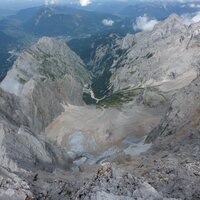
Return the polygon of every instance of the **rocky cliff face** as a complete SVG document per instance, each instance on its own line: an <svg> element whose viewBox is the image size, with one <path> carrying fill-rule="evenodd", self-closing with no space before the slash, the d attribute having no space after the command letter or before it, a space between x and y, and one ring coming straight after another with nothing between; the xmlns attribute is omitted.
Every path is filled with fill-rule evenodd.
<svg viewBox="0 0 200 200"><path fill-rule="evenodd" d="M195 127L198 125L199 97L200 99L199 88L199 76L200 62L198 53L199 49L200 25L199 23L197 23L187 27L187 31L181 37L180 41L183 43L184 38L187 38L187 40L184 45L185 45L185 49L180 50L185 53L183 56L180 52L181 58L176 62L181 61L181 64L186 59L191 62L187 64L188 68L186 72L189 75L191 72L191 68L195 69L196 73L196 78L192 82L188 84L186 79L183 79L183 84L181 89L177 90L170 101L170 105L168 109L159 126L154 129L148 136L147 141L153 141L159 136L165 136L174 134L183 130L187 127L186 129L190 127ZM181 71L184 66L181 65L180 69ZM187 58L187 54L191 56Z"/></svg>
<svg viewBox="0 0 200 200"><path fill-rule="evenodd" d="M188 27L181 22L181 18L176 15L171 15L169 18L154 27L153 31L149 32L139 33L132 36L128 36L123 39L123 45L122 47L127 49L127 54L113 68L117 68L113 74L111 79L111 83L115 91L128 87L153 87L162 92L171 92L187 85L198 76L198 67L199 58L198 60L199 52L197 47L195 44L199 42L194 38L192 36L197 29L193 27ZM125 44L135 44L130 47Z"/></svg>
<svg viewBox="0 0 200 200"><path fill-rule="evenodd" d="M31 192L27 182L28 179L24 180L23 176L28 176L31 171L37 171L41 170L51 172L57 167L66 169L70 167L71 163L70 158L65 150L52 144L42 136L36 136L31 130L29 126L29 122L27 118L23 113L22 108L20 104L20 98L16 96L6 92L1 89L0 92L0 106L1 110L0 115L0 172L1 170L0 178L1 182L0 195L0 199L15 199L24 200L28 194L32 196L32 192Z"/></svg>
<svg viewBox="0 0 200 200"><path fill-rule="evenodd" d="M1 181L0 195L0 199L16 199L23 200L28 196L33 196L29 183L32 173L40 171L51 173L57 168L67 170L72 166L72 162L70 156L65 148L60 147L53 144L44 136L39 133L58 115L63 111L65 106L69 103L77 105L82 105L82 90L85 84L89 83L90 79L84 68L84 65L80 58L67 47L62 41L58 41L54 39L45 37L40 39L37 43L30 48L24 51L15 62L13 67L1 84L0 95L0 169L1 173L0 177Z"/></svg>
<svg viewBox="0 0 200 200"><path fill-rule="evenodd" d="M78 56L67 47L63 41L58 41L51 38L43 37L29 49L25 50L19 57L14 64L13 68L2 82L1 86L4 90L19 96L23 111L29 119L30 125L33 131L38 133L44 129L50 122L64 110L62 104L65 105L68 103L79 105L83 104L82 97L82 90L85 84L88 84L90 81L88 73L84 70L84 64Z"/></svg>
<svg viewBox="0 0 200 200"><path fill-rule="evenodd" d="M199 84L199 78L198 78L192 82L189 86L185 87L176 93L171 101L169 108L166 113L159 126L154 129L149 135L146 141L149 142L153 141L159 136L166 136L174 134L177 132L181 131L186 126L191 123L191 127L194 127L198 125L199 116L198 115L200 105L199 104L199 100L200 96L199 89L200 85Z"/></svg>

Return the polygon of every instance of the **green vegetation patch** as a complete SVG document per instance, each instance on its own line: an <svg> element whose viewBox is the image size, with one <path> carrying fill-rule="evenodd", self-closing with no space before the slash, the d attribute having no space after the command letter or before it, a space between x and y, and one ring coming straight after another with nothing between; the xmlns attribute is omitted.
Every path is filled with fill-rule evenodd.
<svg viewBox="0 0 200 200"><path fill-rule="evenodd" d="M83 94L83 98L84 102L88 105L95 105L96 104L96 100L90 97L92 96L88 93L84 92Z"/></svg>
<svg viewBox="0 0 200 200"><path fill-rule="evenodd" d="M122 105L127 103L135 99L134 98L134 97L140 94L144 91L144 88L137 88L133 89L124 89L109 96L100 101L97 105L99 106L110 107L121 107Z"/></svg>

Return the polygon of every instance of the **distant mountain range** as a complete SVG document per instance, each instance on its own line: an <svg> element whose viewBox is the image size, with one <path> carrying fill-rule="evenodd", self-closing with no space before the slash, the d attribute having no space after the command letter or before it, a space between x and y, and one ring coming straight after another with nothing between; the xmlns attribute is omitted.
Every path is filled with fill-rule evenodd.
<svg viewBox="0 0 200 200"><path fill-rule="evenodd" d="M7 70L8 70L12 63L8 62L9 54L7 52L14 49L20 51L29 46L39 38L43 36L63 37L67 37L67 40L72 39L77 41L72 44L74 50L79 48L80 44L85 43L87 48L91 40L98 40L98 37L105 41L109 34L113 33L123 37L128 33L136 33L133 29L133 24L138 16L142 16L145 14L151 18L154 18L160 20L167 17L174 12L179 14L192 13L196 12L198 10L198 6L193 6L189 3L170 3L156 2L150 3L146 2L134 3L127 2L127 3L118 2L112 3L107 2L100 4L92 4L86 7L74 6L43 6L24 9L17 12L3 12L0 16L1 43L0 48L0 78L1 80Z"/></svg>
<svg viewBox="0 0 200 200"><path fill-rule="evenodd" d="M117 16L110 14L101 13L81 10L73 8L65 7L46 7L42 8L23 24L23 27L25 31L33 33L39 36L47 35L48 36L53 36L68 35L74 37L84 37L95 34L103 32L104 33L109 32L113 32L117 31L119 33L132 31L132 26L129 20L129 24L123 19ZM110 21L112 24L105 23ZM121 26L126 24L127 28L123 26ZM126 31L122 30L126 28Z"/></svg>
<svg viewBox="0 0 200 200"><path fill-rule="evenodd" d="M142 3L138 3L134 5L129 5L124 8L120 10L118 14L121 16L124 16L134 18L134 19L139 16L143 16L145 14L150 17L156 18L158 20L162 20L168 17L170 14L175 13L181 15L185 13L192 13L200 10L198 9L200 8L193 6L191 6L191 3L186 3L170 2L146 2Z"/></svg>
<svg viewBox="0 0 200 200"><path fill-rule="evenodd" d="M191 3L193 2L186 2L188 1L183 2L173 1L167 1L163 0L165 1L145 1L141 2L137 1L127 1L125 2L121 1L111 2L109 1L105 3L97 4L94 3L82 9L98 12L107 13L115 15L122 17L130 17L134 19L139 16L143 16L145 14L149 16L149 17L153 17L159 20L161 20L169 16L170 14L175 13L180 15L186 13L190 13L194 12L199 11L198 2L198 1ZM78 6L73 6L80 9L82 7Z"/></svg>

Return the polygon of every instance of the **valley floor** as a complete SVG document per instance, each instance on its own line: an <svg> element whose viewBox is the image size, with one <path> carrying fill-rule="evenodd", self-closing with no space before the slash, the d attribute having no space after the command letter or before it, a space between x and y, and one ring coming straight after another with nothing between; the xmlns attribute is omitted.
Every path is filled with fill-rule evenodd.
<svg viewBox="0 0 200 200"><path fill-rule="evenodd" d="M114 108L97 108L94 106L79 106L69 105L65 107L65 111L52 122L46 129L45 133L50 140L66 148L70 151L77 153L84 152L96 154L95 153L103 152L114 146L123 146L125 145L121 142L128 137L135 137L142 138L146 135L159 123L163 112L164 114L164 107L156 108L149 108L142 105L132 105L130 104L120 109Z"/></svg>

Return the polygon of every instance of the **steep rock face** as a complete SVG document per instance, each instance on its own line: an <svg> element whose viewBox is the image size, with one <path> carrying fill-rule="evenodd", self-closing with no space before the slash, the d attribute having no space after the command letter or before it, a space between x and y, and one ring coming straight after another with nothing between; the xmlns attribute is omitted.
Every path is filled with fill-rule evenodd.
<svg viewBox="0 0 200 200"><path fill-rule="evenodd" d="M119 68L115 70L111 79L111 83L115 92L116 91L128 87L136 87L140 86L145 87L154 87L163 92L172 92L187 85L197 77L198 71L197 67L199 52L199 48L191 44L196 42L194 38L191 39L192 35L196 30L196 28L188 27L181 22L181 18L176 15L172 15L164 21L157 24L151 32L139 33L131 37L129 36L123 39L125 44L130 43L131 40L135 45L129 48L127 54L118 64Z"/></svg>
<svg viewBox="0 0 200 200"><path fill-rule="evenodd" d="M199 187L195 187L200 183L199 174L199 141L200 105L199 101L200 97L199 87L200 88L199 68L200 69L198 54L199 44L199 37L200 29L199 22L188 27L187 28L187 42L185 47L187 52L192 52L191 57L186 59L192 59L190 65L196 68L197 77L192 82L177 89L171 98L169 106L159 125L151 131L146 139L146 143L153 143L151 150L148 152L147 159L154 161L143 169L149 172L144 176L155 188L159 188L164 193L171 197L183 199L198 199L200 195ZM182 62L187 53L184 53L180 58L179 62L182 64ZM192 70L188 67L188 75ZM185 38L186 34L181 40Z"/></svg>
<svg viewBox="0 0 200 200"><path fill-rule="evenodd" d="M149 183L153 183L154 188L160 188L161 191L171 197L190 200L193 199L198 199L200 195L200 191L198 186L200 182L199 170L200 150L199 146L200 136L200 107L199 100L200 96L199 89L199 77L189 85L177 92L172 99L169 107L165 115L158 126L152 130L146 139L146 142L150 142L154 144L146 157L150 161L145 161L147 164L144 168L147 173L145 176Z"/></svg>
<svg viewBox="0 0 200 200"><path fill-rule="evenodd" d="M61 155L62 153L58 151L59 148L50 144L44 137L40 136L36 137L36 135L30 130L27 117L23 114L22 109L20 104L20 100L17 96L7 93L0 89L0 108L2 109L0 115L0 149L1 147L0 156L0 165L14 172L24 170L36 170L34 169L52 170L55 166L57 161L57 165L62 165L61 158L66 161L68 160L67 153L66 156Z"/></svg>
<svg viewBox="0 0 200 200"><path fill-rule="evenodd" d="M56 168L69 169L71 165L71 160L66 150L50 143L46 138L41 135L37 135L32 132L29 126L29 122L26 116L23 114L22 109L20 102L20 98L12 94L6 92L0 89L0 180L1 184L0 193L0 199L9 200L15 199L20 200L25 199L27 195L32 196L31 190L28 184L29 178L24 177L32 173L39 171L48 172L52 172Z"/></svg>
<svg viewBox="0 0 200 200"><path fill-rule="evenodd" d="M0 119L8 123L12 123L14 125L18 126L23 125L28 126L28 124L29 124L27 119L23 113L21 109L19 98L14 95L10 94L6 92L1 89L0 90L0 112L1 114Z"/></svg>
<svg viewBox="0 0 200 200"><path fill-rule="evenodd" d="M196 23L188 27L189 40L186 47L187 51L193 51L193 62L190 64L195 67L197 72L197 78L188 85L177 91L171 100L170 106L169 107L159 126L152 130L146 140L148 142L154 141L157 137L161 136L165 136L172 135L176 133L184 132L191 128L197 128L199 121L199 106L200 108L199 99L200 98L199 87L200 87L199 82L200 78L199 77L200 61L196 53L199 48L200 28L200 24ZM189 68L187 73L191 73L190 72ZM185 58L181 58L181 60L183 59Z"/></svg>
<svg viewBox="0 0 200 200"><path fill-rule="evenodd" d="M65 104L69 103L78 105L83 104L82 97L82 89L84 85L89 83L89 77L84 68L84 65L81 59L65 45L64 41L58 41L55 39L44 37L31 47L31 48L24 51L15 62L13 67L1 84L1 88L20 97L23 111L27 116L30 122L30 125L33 131L38 132L42 131L47 124L53 120L55 116L59 115L64 109L61 104Z"/></svg>
<svg viewBox="0 0 200 200"><path fill-rule="evenodd" d="M174 96L168 109L159 126L152 130L146 140L147 142L151 142L155 140L158 136L165 136L174 134L180 131L185 127L190 128L194 127L193 128L197 126L199 121L199 116L200 102L199 104L200 94L199 90L200 86L200 78L198 77L197 79L193 81L190 85L184 88L177 92Z"/></svg>
<svg viewBox="0 0 200 200"><path fill-rule="evenodd" d="M25 199L27 194L32 196L31 190L28 184L30 180L27 176L32 173L36 173L39 171L52 173L56 168L61 168L67 170L69 170L72 163L71 162L67 152L63 149L49 143L43 138L38 138L32 134L28 128L22 128L14 127L14 129L10 129L11 124L2 125L2 121L1 123L0 131L1 132L0 143L1 147L0 148L0 169L1 173L0 178L1 182L0 195L0 199L11 200L15 199L20 200ZM7 172L6 174L2 173L2 170Z"/></svg>

